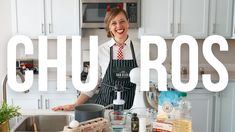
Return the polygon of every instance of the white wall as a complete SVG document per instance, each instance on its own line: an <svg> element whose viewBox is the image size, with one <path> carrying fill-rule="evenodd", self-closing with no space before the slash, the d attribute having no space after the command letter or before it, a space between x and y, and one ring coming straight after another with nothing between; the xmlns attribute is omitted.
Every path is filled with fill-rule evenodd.
<svg viewBox="0 0 235 132"><path fill-rule="evenodd" d="M11 36L11 13L10 0L0 0L0 83L1 81L0 90L0 102L2 102L2 81L6 73L6 49L7 43L8 41Z"/></svg>

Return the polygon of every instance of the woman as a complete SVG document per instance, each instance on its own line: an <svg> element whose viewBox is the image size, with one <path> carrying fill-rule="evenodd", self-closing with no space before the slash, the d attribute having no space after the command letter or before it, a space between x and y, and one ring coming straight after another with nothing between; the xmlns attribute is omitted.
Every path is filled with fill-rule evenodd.
<svg viewBox="0 0 235 132"><path fill-rule="evenodd" d="M135 49L133 44L128 35L128 31L129 25L127 14L123 9L119 8L115 8L110 11L107 15L105 19L106 28L107 36L112 38L111 40L99 46L99 70L100 76L103 80L100 80L100 89L94 102L95 103L100 104L105 106L113 103L113 101L116 97L115 96L114 87L116 83L121 84L124 88L122 95L122 99L126 100L124 108L128 109L132 106L134 98L135 90L135 84L130 82L129 73L132 69L138 66L136 59L136 52L139 58L139 48L135 46ZM95 90L90 92L82 93L78 98L74 104L59 106L52 109L56 111L59 110L63 110L68 111L73 110L76 105L82 104L87 102L94 94Z"/></svg>

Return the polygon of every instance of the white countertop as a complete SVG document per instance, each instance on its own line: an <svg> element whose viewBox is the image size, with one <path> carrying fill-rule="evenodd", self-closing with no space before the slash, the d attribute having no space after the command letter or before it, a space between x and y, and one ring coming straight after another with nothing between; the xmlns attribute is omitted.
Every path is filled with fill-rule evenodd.
<svg viewBox="0 0 235 132"><path fill-rule="evenodd" d="M58 111L48 110L44 110L30 109L24 109L19 111L21 112L20 113L24 116L25 115L30 115L28 116L33 115L69 115L74 116L74 111Z"/></svg>
<svg viewBox="0 0 235 132"><path fill-rule="evenodd" d="M74 111L59 111L45 110L41 110L29 109L25 109L20 111L22 115L23 118L21 118L21 121L24 117L38 115L69 115L73 118L71 119L74 119ZM130 130L130 125L127 124L130 124L130 118L126 117L127 121L125 127L123 129L124 132L129 132ZM104 116L108 121L109 119L108 115L110 111L110 110L105 110ZM9 125L13 127L10 128L14 129L18 126L14 124Z"/></svg>

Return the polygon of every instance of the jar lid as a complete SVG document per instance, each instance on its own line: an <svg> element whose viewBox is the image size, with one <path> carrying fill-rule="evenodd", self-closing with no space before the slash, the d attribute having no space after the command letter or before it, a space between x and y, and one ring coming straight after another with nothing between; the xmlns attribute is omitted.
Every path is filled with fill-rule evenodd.
<svg viewBox="0 0 235 132"><path fill-rule="evenodd" d="M137 116L137 113L134 113L131 115L136 116Z"/></svg>

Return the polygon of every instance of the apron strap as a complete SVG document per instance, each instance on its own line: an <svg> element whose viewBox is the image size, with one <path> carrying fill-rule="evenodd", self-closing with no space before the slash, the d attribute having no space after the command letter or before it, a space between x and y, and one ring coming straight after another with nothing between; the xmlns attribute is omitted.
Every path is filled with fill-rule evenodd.
<svg viewBox="0 0 235 132"><path fill-rule="evenodd" d="M132 54L132 57L135 63L137 64L136 59L136 58L133 45L132 41L130 41L131 50Z"/></svg>
<svg viewBox="0 0 235 132"><path fill-rule="evenodd" d="M110 63L113 58L113 46L111 46L110 49Z"/></svg>

